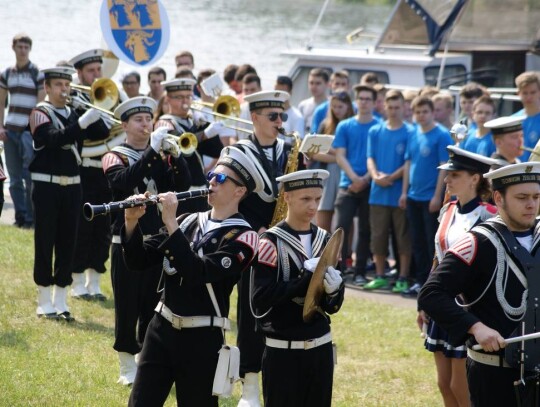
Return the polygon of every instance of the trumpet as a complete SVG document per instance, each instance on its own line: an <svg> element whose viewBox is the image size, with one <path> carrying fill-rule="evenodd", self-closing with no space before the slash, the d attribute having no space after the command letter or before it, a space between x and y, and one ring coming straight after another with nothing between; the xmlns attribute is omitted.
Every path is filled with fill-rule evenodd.
<svg viewBox="0 0 540 407"><path fill-rule="evenodd" d="M213 104L206 102L195 101L189 106L193 110L199 111L210 114L216 117L225 120L230 120L245 124L252 125L252 121L242 119L237 117L240 113L240 105L237 99L229 95L222 95ZM225 126L234 130L248 133L252 133L251 130L229 125L224 123ZM204 109L204 106L213 108L211 112Z"/></svg>
<svg viewBox="0 0 540 407"><path fill-rule="evenodd" d="M182 155L189 156L194 153L198 145L198 141L196 136L192 133L184 133L179 136L176 136L169 134L162 140L168 144L163 150L171 153L174 157L178 157L181 153ZM169 140L173 140L174 144L169 142Z"/></svg>
<svg viewBox="0 0 540 407"><path fill-rule="evenodd" d="M157 205L159 202L159 197L156 195L152 195L143 200L138 200L128 199L123 201L111 202L98 205L93 205L87 202L83 207L83 216L88 221L92 221L97 216L105 215L127 209L136 207ZM209 189L203 188L205 189L200 189L177 193L176 194L178 201L182 201L199 197L206 197L209 193Z"/></svg>

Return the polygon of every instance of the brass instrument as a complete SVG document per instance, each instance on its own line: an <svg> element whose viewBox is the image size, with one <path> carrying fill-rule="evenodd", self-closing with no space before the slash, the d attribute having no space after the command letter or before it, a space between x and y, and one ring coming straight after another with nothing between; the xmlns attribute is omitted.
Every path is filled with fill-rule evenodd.
<svg viewBox="0 0 540 407"><path fill-rule="evenodd" d="M238 101L235 97L228 95L218 96L218 99L213 104L206 102L194 101L190 107L193 110L199 111L210 114L218 118L225 120L230 120L245 124L252 125L251 121L242 119L237 117L240 113L240 105ZM252 134L252 130L229 125L224 123L225 126L234 130ZM199 106L212 107L212 112L207 111L202 107L196 107Z"/></svg>
<svg viewBox="0 0 540 407"><path fill-rule="evenodd" d="M298 165L298 159L301 142L300 137L297 132L293 132L288 135L282 127L278 131L283 135L287 137L292 137L293 139L292 147L288 157L285 169L284 175L292 173L297 171ZM281 187L278 196L270 227L274 226L285 218L287 214L287 206L284 200L284 192L283 187Z"/></svg>
<svg viewBox="0 0 540 407"><path fill-rule="evenodd" d="M520 149L520 150L527 151L531 153L529 157L528 161L540 161L540 140L535 147L536 148L530 148L525 146L521 146Z"/></svg>
<svg viewBox="0 0 540 407"><path fill-rule="evenodd" d="M312 277L304 300L303 313L303 321L308 323L317 312L322 312L319 306L320 300L324 292L324 287L323 282L326 271L329 266L335 267L337 264L339 259L344 238L344 232L342 228L338 228L332 235L322 253Z"/></svg>
<svg viewBox="0 0 540 407"><path fill-rule="evenodd" d="M91 107L100 108L108 112L115 108L120 99L120 94L117 85L111 79L105 78L99 78L94 81L91 86L87 86L75 84L71 84L71 88L90 94L91 103Z"/></svg>
<svg viewBox="0 0 540 407"><path fill-rule="evenodd" d="M184 133L179 136L168 134L164 141L167 141L167 139L172 139L177 147L179 148L174 150L174 147L170 149L163 149L169 152L175 157L179 157L180 153L184 155L189 156L194 153L198 145L198 140L195 134L191 133Z"/></svg>

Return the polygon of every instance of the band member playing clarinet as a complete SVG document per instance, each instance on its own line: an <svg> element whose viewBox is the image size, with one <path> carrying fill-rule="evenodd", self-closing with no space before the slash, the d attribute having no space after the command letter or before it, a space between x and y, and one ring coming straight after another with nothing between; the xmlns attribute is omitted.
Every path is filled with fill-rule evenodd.
<svg viewBox="0 0 540 407"><path fill-rule="evenodd" d="M283 185L288 211L286 219L262 234L260 238L258 260L253 281L254 286L252 301L263 332L266 337L262 365L264 404L268 407L331 406L334 363L329 315L338 312L344 299L344 286L340 272L330 265L326 270L323 284L325 292L319 305L321 309L308 323L303 320L304 301L311 278L323 250L330 237L329 232L310 223L316 214L322 194L323 181L330 174L325 170L303 170L277 178Z"/></svg>
<svg viewBox="0 0 540 407"><path fill-rule="evenodd" d="M39 291L37 313L38 317L61 319L69 322L73 319L66 301L66 287L72 283L71 271L80 212L82 203L81 198L80 171L82 142L87 133L100 118L100 113L92 108L80 117L66 104L74 71L71 67L56 67L43 70L45 78L45 90L47 94L47 101L39 103L31 113L30 124L35 154L29 168L33 182L32 198L35 210L35 246L34 279Z"/></svg>
<svg viewBox="0 0 540 407"><path fill-rule="evenodd" d="M540 226L537 216L540 206L540 162L509 165L483 175L492 181L493 197L499 215L474 227L451 246L438 266L430 275L420 293L417 305L448 333L448 343L454 346L467 342L467 376L472 406L538 406L540 359L540 349L536 340L519 342L517 347L505 341L510 338L539 331L538 299L540 290ZM474 344L480 344L479 349L474 349ZM460 293L463 298L455 300Z"/></svg>
<svg viewBox="0 0 540 407"><path fill-rule="evenodd" d="M161 192L172 191L183 191L189 188L191 179L186 163L182 156L175 158L170 155L162 158L160 152L167 136L167 128L161 127L150 134L156 102L150 97L143 96L133 98L119 105L113 114L122 121L123 128L127 135L126 142L103 156L103 169L111 188L114 201L121 201L131 195L149 192L154 195ZM115 309L115 341L113 347L119 354L120 364L120 377L118 382L125 385L131 384L135 378L136 370L135 355L140 352L148 324L153 315L153 310L159 299L158 288L159 272L134 275L127 270L122 255L120 231L124 221L123 213L116 213L112 218L111 274ZM145 216L138 221L143 235L156 234L163 225L157 206L147 209Z"/></svg>
<svg viewBox="0 0 540 407"><path fill-rule="evenodd" d="M214 376L218 360L218 352L224 342L224 330L230 329L230 322L227 318L229 311L229 297L241 274L249 271L249 266L257 251L259 237L238 211L239 202L248 194L262 189L262 181L253 163L240 151L233 147L226 147L215 169L208 174L209 187L208 204L212 207L211 211L183 215L176 219L177 197L172 193L159 194L159 201L162 206L162 219L166 230L143 241L143 234L139 221L145 212L144 206L125 210L125 228L122 233L122 243L127 265L132 270L152 269L163 281L161 300L155 309L156 313L149 325L129 403L130 406L161 406L165 401L174 382L178 406L218 406L218 398L212 395Z"/></svg>

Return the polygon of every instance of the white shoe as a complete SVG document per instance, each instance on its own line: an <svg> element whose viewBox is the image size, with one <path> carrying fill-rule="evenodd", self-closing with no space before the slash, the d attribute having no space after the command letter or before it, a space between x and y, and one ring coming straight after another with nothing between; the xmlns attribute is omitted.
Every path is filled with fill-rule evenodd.
<svg viewBox="0 0 540 407"><path fill-rule="evenodd" d="M72 277L73 281L71 287L71 296L75 298L84 299L89 299L89 294L88 290L85 285L85 273L72 273Z"/></svg>
<svg viewBox="0 0 540 407"><path fill-rule="evenodd" d="M85 287L87 291L91 298L100 301L105 301L106 297L102 293L100 287L101 274L94 269L87 269L85 272L86 276L86 280Z"/></svg>
<svg viewBox="0 0 540 407"><path fill-rule="evenodd" d="M117 383L124 385L130 385L134 382L137 370L137 366L134 355L126 352L118 352L119 359L120 363L120 376Z"/></svg>
<svg viewBox="0 0 540 407"><path fill-rule="evenodd" d="M246 373L244 378L242 396L238 403L238 407L260 407L259 392L259 382L258 373Z"/></svg>
<svg viewBox="0 0 540 407"><path fill-rule="evenodd" d="M51 317L56 316L56 311L53 305L51 298L51 287L38 286L38 305L36 310L36 314L40 317L43 316L47 317Z"/></svg>

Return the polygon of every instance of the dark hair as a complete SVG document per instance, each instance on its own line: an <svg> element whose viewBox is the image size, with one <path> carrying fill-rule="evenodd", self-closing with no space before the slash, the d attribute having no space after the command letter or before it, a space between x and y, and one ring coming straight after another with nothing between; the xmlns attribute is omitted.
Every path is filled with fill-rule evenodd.
<svg viewBox="0 0 540 407"><path fill-rule="evenodd" d="M261 84L261 82L260 77L253 73L248 73L250 74L247 74L243 77L242 82L244 84L252 83L256 82L260 88Z"/></svg>
<svg viewBox="0 0 540 407"><path fill-rule="evenodd" d="M330 79L333 80L334 78L338 78L347 79L348 82L349 80L349 73L345 70L340 70L342 71L337 71L332 73Z"/></svg>
<svg viewBox="0 0 540 407"><path fill-rule="evenodd" d="M373 72L367 72L361 76L360 83L373 86L374 84L378 84L379 82L379 80L377 74Z"/></svg>
<svg viewBox="0 0 540 407"><path fill-rule="evenodd" d="M373 101L375 101L377 97L377 92L373 87L366 85L359 84L354 87L355 95L356 99L357 97L358 99L360 92L370 92L372 96Z"/></svg>
<svg viewBox="0 0 540 407"><path fill-rule="evenodd" d="M485 87L475 82L471 82L462 87L462 88L459 94L459 96L468 99L474 98L478 98L485 94L489 96L489 93Z"/></svg>
<svg viewBox="0 0 540 407"><path fill-rule="evenodd" d="M487 202L491 200L492 194L492 190L491 185L488 179L483 177L483 174L481 173L476 172L472 171L467 171L468 174L472 176L473 175L477 174L480 176L479 181L476 187L476 194L483 200L481 201Z"/></svg>
<svg viewBox="0 0 540 407"><path fill-rule="evenodd" d="M428 106L432 112L434 110L434 106L433 102L430 97L424 96L417 96L412 102L411 107L413 110L418 107L423 106Z"/></svg>
<svg viewBox="0 0 540 407"><path fill-rule="evenodd" d="M191 70L187 68L179 68L175 73L175 79L182 78L187 78L196 79L196 78Z"/></svg>
<svg viewBox="0 0 540 407"><path fill-rule="evenodd" d="M124 75L122 79L122 83L124 83L128 77L132 77L131 76L135 77L136 80L139 85L141 82L141 78L140 74L136 71L132 71Z"/></svg>
<svg viewBox="0 0 540 407"><path fill-rule="evenodd" d="M194 65L194 58L193 54L189 51L185 50L186 51L181 51L177 54L175 56L175 61L176 59L176 58L185 57L187 56L188 57L191 59L191 64Z"/></svg>
<svg viewBox="0 0 540 407"><path fill-rule="evenodd" d="M240 66L239 66L236 72L235 77L234 79L238 82L242 82L244 77L245 76L250 73L256 74L257 76L257 73L255 69L252 65L248 64L244 64Z"/></svg>
<svg viewBox="0 0 540 407"><path fill-rule="evenodd" d="M404 97L400 90L392 89L386 93L385 100L385 102L392 101L400 101L404 102Z"/></svg>
<svg viewBox="0 0 540 407"><path fill-rule="evenodd" d="M224 70L223 74L224 80L227 84L229 84L233 81L235 80L235 76L237 72L238 68L238 66L234 64L229 64Z"/></svg>
<svg viewBox="0 0 540 407"><path fill-rule="evenodd" d="M212 69L205 69L200 71L197 77L197 83L199 86L201 82L209 77L215 73L216 71Z"/></svg>
<svg viewBox="0 0 540 407"><path fill-rule="evenodd" d="M153 75L163 75L165 81L166 79L166 72L163 68L159 67L152 67L148 72L147 79L150 80L150 76Z"/></svg>
<svg viewBox="0 0 540 407"><path fill-rule="evenodd" d="M426 96L430 98L432 98L432 97L440 92L439 88L430 85L426 85L422 87L421 87L418 94L420 96Z"/></svg>
<svg viewBox="0 0 540 407"><path fill-rule="evenodd" d="M292 91L293 85L293 83L290 77L281 75L277 77L276 82L277 84L284 85L288 87L289 92Z"/></svg>
<svg viewBox="0 0 540 407"><path fill-rule="evenodd" d="M155 112L153 120L153 124L155 125L161 116L168 113L164 111L164 105L166 101L166 97L167 96L163 95L159 98L158 103Z"/></svg>
<svg viewBox="0 0 540 407"><path fill-rule="evenodd" d="M354 111L351 98L348 92L344 89L340 89L334 92L330 98L329 106L326 117L321 124L320 128L323 134L335 134L336 127L340 121L354 116ZM335 115L331 107L334 100L337 100L347 105L347 113L343 119L338 119Z"/></svg>
<svg viewBox="0 0 540 407"><path fill-rule="evenodd" d="M12 46L14 46L19 42L25 43L29 44L30 48L32 47L32 39L25 33L19 33L13 37L12 44Z"/></svg>
<svg viewBox="0 0 540 407"><path fill-rule="evenodd" d="M309 75L310 76L314 76L322 78L325 83L328 83L330 78L330 76L327 70L320 68L314 68L310 70Z"/></svg>
<svg viewBox="0 0 540 407"><path fill-rule="evenodd" d="M496 111L496 106L494 101L491 97L487 95L484 95L480 97L473 103L473 111L474 113L474 109L480 104L485 104L491 106L494 114Z"/></svg>

